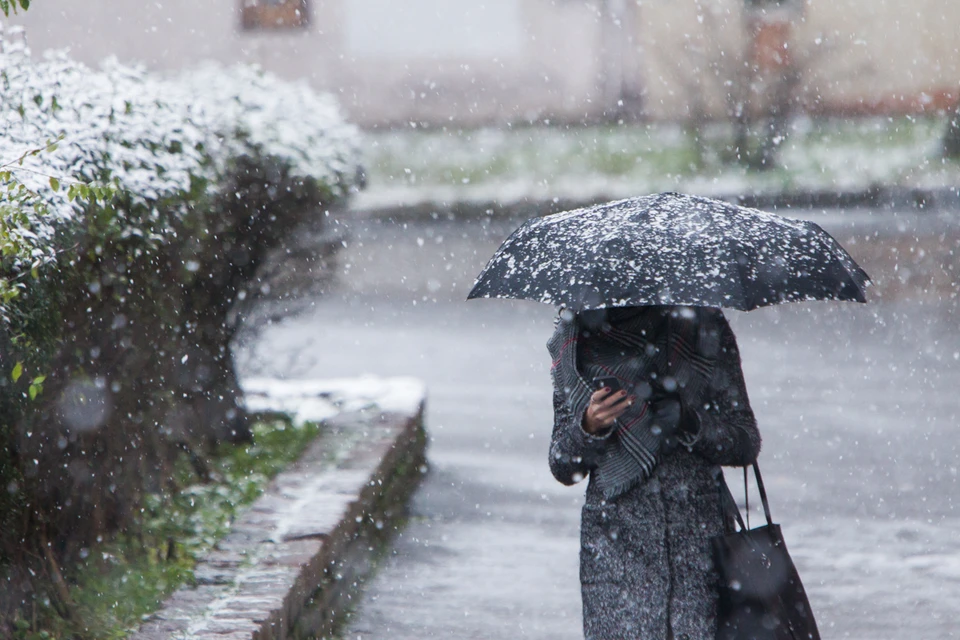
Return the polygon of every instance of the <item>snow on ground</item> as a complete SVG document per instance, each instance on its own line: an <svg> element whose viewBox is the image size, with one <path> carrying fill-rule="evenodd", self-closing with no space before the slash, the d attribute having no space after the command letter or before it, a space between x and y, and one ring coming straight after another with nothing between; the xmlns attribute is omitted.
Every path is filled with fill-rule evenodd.
<svg viewBox="0 0 960 640"><path fill-rule="evenodd" d="M363 144L369 187L352 203L355 210L429 202L514 202L526 200L618 198L670 190L708 195L794 191L864 190L878 184L936 188L960 184L960 163L944 163L937 157L944 119L899 118L844 121L798 119L781 152L781 167L764 173L751 172L733 164L721 162L717 151L724 132L718 124L702 134L709 150L698 160L692 133L674 125L654 124L581 127L511 127L470 130L445 129L435 130L409 129L365 133Z"/></svg>
<svg viewBox="0 0 960 640"><path fill-rule="evenodd" d="M286 380L274 378L245 378L242 383L246 408L253 412L281 412L290 415L295 424L325 420L341 413L366 409L374 407L384 412L415 414L426 398L426 389L423 382L415 378L407 377L384 378L368 375L355 378L311 379Z"/></svg>

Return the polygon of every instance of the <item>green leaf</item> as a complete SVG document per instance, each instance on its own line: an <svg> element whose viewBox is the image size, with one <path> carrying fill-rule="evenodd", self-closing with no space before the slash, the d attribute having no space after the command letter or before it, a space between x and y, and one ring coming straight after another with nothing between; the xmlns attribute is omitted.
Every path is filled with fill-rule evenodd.
<svg viewBox="0 0 960 640"><path fill-rule="evenodd" d="M51 177L49 181L50 181L50 184L51 188L55 191L59 191L60 187L60 180L55 177Z"/></svg>
<svg viewBox="0 0 960 640"><path fill-rule="evenodd" d="M39 385L43 383L46 379L46 375L42 375L35 377L32 382L35 385Z"/></svg>
<svg viewBox="0 0 960 640"><path fill-rule="evenodd" d="M35 400L38 394L38 390L36 386L35 385L31 385L28 390L30 400Z"/></svg>
<svg viewBox="0 0 960 640"><path fill-rule="evenodd" d="M12 370L11 377L14 382L17 382L20 378L22 376L23 370L22 362L18 361Z"/></svg>
<svg viewBox="0 0 960 640"><path fill-rule="evenodd" d="M10 7L9 2L8 0L0 0L0 10L2 10L5 15L9 16Z"/></svg>
<svg viewBox="0 0 960 640"><path fill-rule="evenodd" d="M30 4L31 0L20 0L20 4L23 9L25 10L29 9Z"/></svg>

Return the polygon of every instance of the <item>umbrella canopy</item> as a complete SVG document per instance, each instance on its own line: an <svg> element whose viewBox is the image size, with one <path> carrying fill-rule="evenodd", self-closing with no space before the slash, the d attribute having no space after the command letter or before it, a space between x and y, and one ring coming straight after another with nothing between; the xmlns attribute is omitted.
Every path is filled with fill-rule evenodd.
<svg viewBox="0 0 960 640"><path fill-rule="evenodd" d="M662 304L720 307L748 310L789 301L812 300L843 300L865 302L864 288L870 279L833 237L815 224L706 198L674 193L665 193L604 204L528 220L503 243L479 276L468 297L528 299L579 310Z"/></svg>

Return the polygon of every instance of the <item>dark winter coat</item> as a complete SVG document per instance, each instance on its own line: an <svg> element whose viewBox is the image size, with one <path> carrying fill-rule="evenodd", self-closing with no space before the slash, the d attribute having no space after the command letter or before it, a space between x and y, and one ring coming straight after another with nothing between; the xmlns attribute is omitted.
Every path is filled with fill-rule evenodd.
<svg viewBox="0 0 960 640"><path fill-rule="evenodd" d="M720 465L742 466L755 461L760 449L760 438L745 387L736 340L725 318L719 311L712 315L720 333L720 354L702 406L684 408L685 418L700 429L695 445L663 455L650 478L614 500L605 501L591 473L616 432L601 439L588 434L581 428L582 416L572 415L562 389L554 389L555 421L549 456L550 468L557 480L569 486L589 475L581 526L580 574L582 589L584 635L587 640L713 640L716 635L717 577L712 560L709 540L723 531L716 477Z"/></svg>

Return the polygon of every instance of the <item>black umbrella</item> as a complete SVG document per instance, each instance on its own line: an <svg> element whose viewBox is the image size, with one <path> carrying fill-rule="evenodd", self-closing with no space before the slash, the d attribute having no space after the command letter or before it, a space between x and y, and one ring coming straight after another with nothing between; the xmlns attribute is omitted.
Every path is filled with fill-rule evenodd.
<svg viewBox="0 0 960 640"><path fill-rule="evenodd" d="M468 298L512 298L534 300L577 310L663 304L719 307L747 310L788 301L811 300L844 300L865 302L864 288L870 278L829 234L812 222L796 220L711 199L673 192L624 200L528 220L504 242L479 276Z"/></svg>

